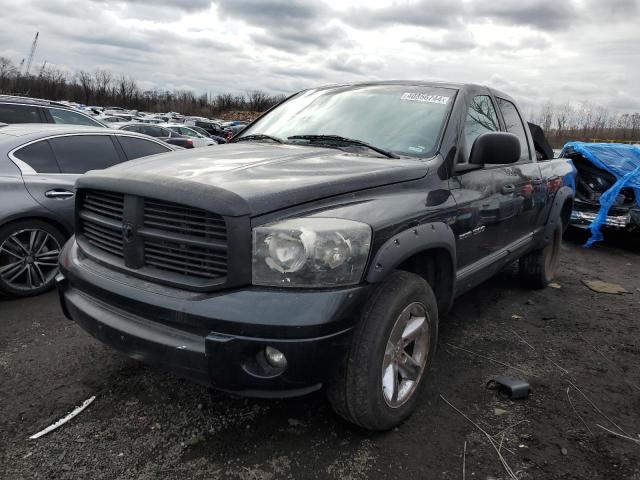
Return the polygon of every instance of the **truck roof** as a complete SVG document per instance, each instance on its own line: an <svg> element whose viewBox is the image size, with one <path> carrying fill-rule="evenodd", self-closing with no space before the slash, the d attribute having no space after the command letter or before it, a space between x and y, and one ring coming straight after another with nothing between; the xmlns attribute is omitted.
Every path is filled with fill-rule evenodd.
<svg viewBox="0 0 640 480"><path fill-rule="evenodd" d="M387 80L385 81L379 81L361 82L338 84L328 84L323 86L311 88L313 89L320 88L318 89L337 87L355 87L364 86L387 85L426 86L453 89L459 91L467 91L471 93L476 93L480 94L489 92L496 96L509 100L513 102L513 98L504 92L488 86L471 83L449 82L425 80Z"/></svg>

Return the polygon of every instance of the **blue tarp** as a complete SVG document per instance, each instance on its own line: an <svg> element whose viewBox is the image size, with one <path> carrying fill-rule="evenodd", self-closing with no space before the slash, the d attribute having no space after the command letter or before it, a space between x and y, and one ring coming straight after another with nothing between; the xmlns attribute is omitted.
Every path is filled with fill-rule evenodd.
<svg viewBox="0 0 640 480"><path fill-rule="evenodd" d="M589 247L594 243L603 239L600 229L605 222L609 210L616 200L622 188L628 187L634 189L636 201L640 207L640 147L631 145L608 143L598 143L568 142L564 147L561 156L569 156L568 152L572 150L580 155L597 167L614 175L617 180L614 185L601 195L599 202L601 206L597 216L589 227L592 235L584 246Z"/></svg>

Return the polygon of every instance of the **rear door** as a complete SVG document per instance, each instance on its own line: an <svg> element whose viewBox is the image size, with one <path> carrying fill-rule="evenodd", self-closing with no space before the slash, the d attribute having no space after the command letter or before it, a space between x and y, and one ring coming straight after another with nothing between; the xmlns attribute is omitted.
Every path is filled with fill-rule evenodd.
<svg viewBox="0 0 640 480"><path fill-rule="evenodd" d="M23 179L30 194L42 205L57 214L69 225L73 225L75 201L75 180L82 174L90 170L103 169L127 160L116 148L114 141L110 135L64 135L41 140L15 150L12 154L20 160L30 165L36 165L32 172L23 172Z"/></svg>
<svg viewBox="0 0 640 480"><path fill-rule="evenodd" d="M526 240L533 233L542 226L543 222L541 217L545 206L545 198L546 194L541 173L536 157L533 143L515 104L509 100L497 97L496 101L503 118L505 130L516 135L520 141L521 149L521 156L518 162L503 168L510 175L506 185L513 189L513 204L515 208L511 224L511 229L513 240Z"/></svg>

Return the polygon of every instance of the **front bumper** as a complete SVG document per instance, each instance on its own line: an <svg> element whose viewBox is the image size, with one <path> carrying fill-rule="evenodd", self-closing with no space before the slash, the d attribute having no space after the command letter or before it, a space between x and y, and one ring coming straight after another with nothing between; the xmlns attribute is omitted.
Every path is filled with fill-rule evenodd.
<svg viewBox="0 0 640 480"><path fill-rule="evenodd" d="M319 388L345 354L351 337L351 332L369 292L369 287L364 286L335 290L299 291L253 288L207 294L189 292L148 283L106 268L83 256L72 239L61 254L61 273L56 280L63 310L67 316L100 341L134 358L175 372L180 375L217 388L249 396L268 397L283 397L299 395ZM283 352L288 363L284 370L273 369L264 360L264 348L268 345Z"/></svg>

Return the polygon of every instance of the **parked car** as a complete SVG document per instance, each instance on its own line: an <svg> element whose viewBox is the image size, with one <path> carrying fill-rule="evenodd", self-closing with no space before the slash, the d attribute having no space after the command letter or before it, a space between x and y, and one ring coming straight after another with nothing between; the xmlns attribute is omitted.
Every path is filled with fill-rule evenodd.
<svg viewBox="0 0 640 480"><path fill-rule="evenodd" d="M114 124L123 123L129 123L135 120L133 119L120 116L108 115L101 115L95 118L110 127L114 128Z"/></svg>
<svg viewBox="0 0 640 480"><path fill-rule="evenodd" d="M213 135L209 133L205 130L200 127L194 126L190 126L189 128L197 132L206 137L210 138L216 142L218 144L223 144L228 142L225 138Z"/></svg>
<svg viewBox="0 0 640 480"><path fill-rule="evenodd" d="M72 234L74 224L75 180L88 170L101 169L140 157L172 151L173 147L146 136L102 128L61 125L21 124L0 127L0 180L2 195L0 207L0 292L18 297L38 294L51 288L57 271L57 256L66 239ZM107 211L110 207L108 202L95 207Z"/></svg>
<svg viewBox="0 0 640 480"><path fill-rule="evenodd" d="M219 124L211 121L203 120L191 120L189 119L184 122L184 126L196 126L206 130L209 134L221 137L229 140L233 134L231 130L224 128Z"/></svg>
<svg viewBox="0 0 640 480"><path fill-rule="evenodd" d="M65 246L60 262L59 291L64 313L101 341L137 359L155 363L216 388L251 396L284 397L304 394L325 386L334 409L348 421L373 430L385 430L401 423L415 408L436 348L439 316L447 312L455 299L517 259L524 284L543 289L555 276L563 233L572 209L574 168L566 158L537 162L532 137L514 101L502 92L474 85L412 82L380 82L305 90L283 102L251 125L229 144L196 152L183 151L90 173L79 179L76 236Z"/></svg>
<svg viewBox="0 0 640 480"><path fill-rule="evenodd" d="M0 122L8 124L21 123L48 123L78 125L101 127L105 127L105 125L88 115L61 103L45 100L14 96L0 95Z"/></svg>
<svg viewBox="0 0 640 480"><path fill-rule="evenodd" d="M163 124L162 126L177 134L190 138L192 140L194 148L217 145L217 142L213 140L210 136L202 134L188 127L180 125L174 124Z"/></svg>
<svg viewBox="0 0 640 480"><path fill-rule="evenodd" d="M572 218L572 225L581 228L591 228L592 236L588 244L601 240L603 236L600 230L600 226L610 229L633 231L640 231L640 148L632 145L606 143L602 144L596 143L568 142L560 155L572 160L577 170L576 187L576 198Z"/></svg>
<svg viewBox="0 0 640 480"><path fill-rule="evenodd" d="M247 126L243 124L234 124L236 125L231 125L224 128L231 132L231 134L229 138L230 139L234 137L244 130Z"/></svg>
<svg viewBox="0 0 640 480"><path fill-rule="evenodd" d="M143 123L119 123L114 126L115 128L126 131L144 134L165 142L169 144L185 148L194 148L194 144L193 139L184 135L175 132L163 126Z"/></svg>

